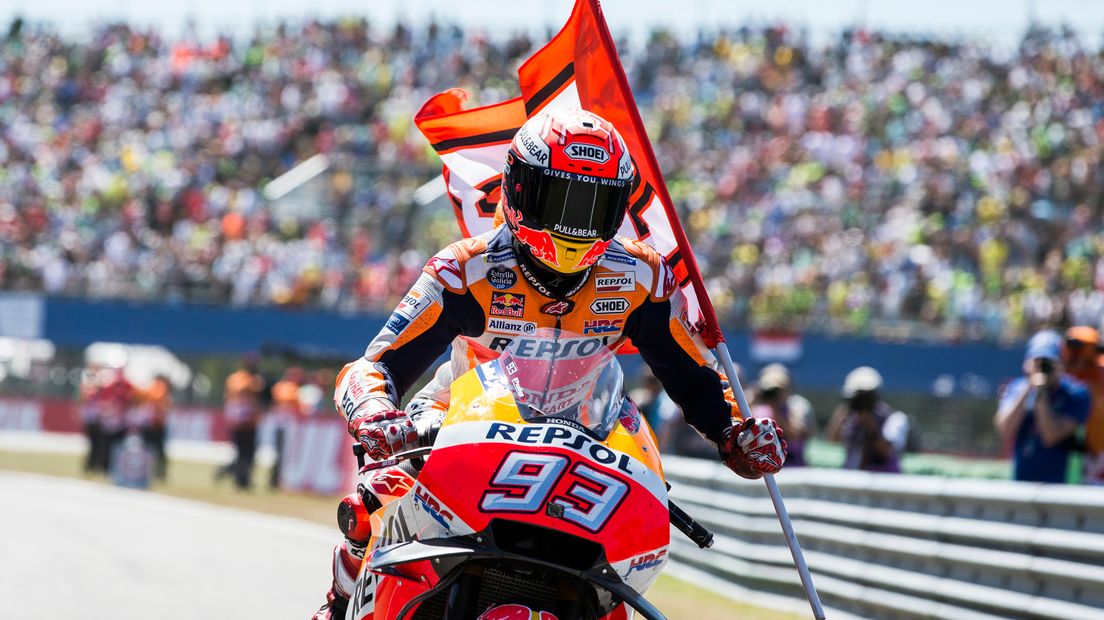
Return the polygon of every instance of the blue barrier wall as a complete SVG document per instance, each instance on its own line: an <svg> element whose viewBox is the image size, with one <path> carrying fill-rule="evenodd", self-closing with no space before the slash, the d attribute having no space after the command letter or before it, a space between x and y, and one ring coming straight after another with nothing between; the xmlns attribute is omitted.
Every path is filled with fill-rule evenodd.
<svg viewBox="0 0 1104 620"><path fill-rule="evenodd" d="M42 336L62 346L85 346L96 341L108 341L160 345L182 354L239 353L274 346L293 348L303 353L352 358L359 356L386 319L386 315L345 316L333 313L262 308L239 309L220 307L47 298L43 306ZM803 355L790 365L796 382L801 388L836 389L848 371L859 365L872 365L885 375L887 390L992 397L1000 383L1019 373L1023 350L982 343L961 344L883 343L868 339L811 335L803 337ZM729 331L728 335L733 357L742 364L749 359L750 338L747 332ZM634 373L641 361L630 355L622 362L628 373ZM747 364L754 373L759 364Z"/></svg>

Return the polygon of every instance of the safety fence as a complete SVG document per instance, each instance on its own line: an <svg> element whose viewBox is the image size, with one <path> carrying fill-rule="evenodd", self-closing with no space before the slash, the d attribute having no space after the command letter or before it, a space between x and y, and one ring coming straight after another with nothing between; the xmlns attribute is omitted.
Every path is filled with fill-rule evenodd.
<svg viewBox="0 0 1104 620"><path fill-rule="evenodd" d="M1104 488L885 474L837 470L793 469L776 476L829 618L993 620L997 618L1101 620L1104 616ZM720 580L744 591L766 592L796 600L805 596L763 482L741 480L717 462L671 457L663 460L672 495L689 514L715 532L715 546L704 551L673 531L671 553L674 565Z"/></svg>

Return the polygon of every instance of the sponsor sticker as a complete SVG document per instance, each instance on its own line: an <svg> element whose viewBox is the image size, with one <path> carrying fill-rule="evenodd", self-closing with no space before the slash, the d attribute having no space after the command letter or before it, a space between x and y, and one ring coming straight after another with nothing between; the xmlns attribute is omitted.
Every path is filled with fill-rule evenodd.
<svg viewBox="0 0 1104 620"><path fill-rule="evenodd" d="M606 293L629 292L634 291L636 287L635 272L625 272L595 277L595 290L599 293Z"/></svg>
<svg viewBox="0 0 1104 620"><path fill-rule="evenodd" d="M517 334L534 334L538 326L534 322L516 321L506 319L490 318L487 323L487 331Z"/></svg>
<svg viewBox="0 0 1104 620"><path fill-rule="evenodd" d="M514 258L513 250L511 250L492 254L485 254L484 257L485 262L493 264L505 262Z"/></svg>
<svg viewBox="0 0 1104 620"><path fill-rule="evenodd" d="M631 559L630 564L629 573L636 571L645 571L660 566L665 562L667 551L665 548L654 552L644 554Z"/></svg>
<svg viewBox="0 0 1104 620"><path fill-rule="evenodd" d="M427 263L427 267L444 282L455 288L459 288L462 284L462 278L459 263L456 259L434 256Z"/></svg>
<svg viewBox="0 0 1104 620"><path fill-rule="evenodd" d="M412 290L406 295L394 311L410 319L417 317L428 303L428 300L423 297L418 291Z"/></svg>
<svg viewBox="0 0 1104 620"><path fill-rule="evenodd" d="M393 313L385 324L386 329L397 335L409 325L411 321L410 319L397 312Z"/></svg>
<svg viewBox="0 0 1104 620"><path fill-rule="evenodd" d="M422 484L417 484L414 488L415 509L419 508L423 510L446 530L450 530L452 522L455 518L453 514L435 497Z"/></svg>
<svg viewBox="0 0 1104 620"><path fill-rule="evenodd" d="M626 431L635 436L640 430L640 414L635 404L626 398L623 402L619 417L619 421Z"/></svg>
<svg viewBox="0 0 1104 620"><path fill-rule="evenodd" d="M591 161L598 163L605 163L609 161L610 155L604 148L594 145L579 143L574 143L567 146L564 153L571 159Z"/></svg>
<svg viewBox="0 0 1104 620"><path fill-rule="evenodd" d="M583 335L589 335L594 334L599 335L615 333L621 331L624 323L624 319L596 319L594 320L588 320L584 322Z"/></svg>
<svg viewBox="0 0 1104 620"><path fill-rule="evenodd" d="M557 300L545 304L541 309L542 313L554 316L562 316L568 314L574 308L574 302L569 300Z"/></svg>
<svg viewBox="0 0 1104 620"><path fill-rule="evenodd" d="M487 271L486 278L492 287L498 289L508 289L515 285L517 281L517 276L515 272L508 268L500 266L496 266Z"/></svg>
<svg viewBox="0 0 1104 620"><path fill-rule="evenodd" d="M550 150L547 144L540 138L532 134L528 128L523 126L517 133L517 141L521 143L525 150L528 154L531 161L545 165L549 162Z"/></svg>
<svg viewBox="0 0 1104 620"><path fill-rule="evenodd" d="M565 226L558 223L553 225L554 232L577 237L597 237L599 234L597 230Z"/></svg>
<svg viewBox="0 0 1104 620"><path fill-rule="evenodd" d="M597 314L605 315L612 314L623 314L629 309L631 304L627 299L619 297L613 298L602 298L594 300L590 306L591 311Z"/></svg>
<svg viewBox="0 0 1104 620"><path fill-rule="evenodd" d="M603 260L635 266L637 263L636 259L626 254L612 251L607 251L602 258Z"/></svg>
<svg viewBox="0 0 1104 620"><path fill-rule="evenodd" d="M516 318L520 318L524 316L525 301L525 295L513 293L493 293L491 300L489 311L490 315Z"/></svg>

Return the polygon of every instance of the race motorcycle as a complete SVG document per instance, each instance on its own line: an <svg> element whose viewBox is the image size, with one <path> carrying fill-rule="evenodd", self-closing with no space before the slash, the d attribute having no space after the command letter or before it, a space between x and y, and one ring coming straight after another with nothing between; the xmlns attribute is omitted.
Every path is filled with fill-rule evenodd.
<svg viewBox="0 0 1104 620"><path fill-rule="evenodd" d="M666 565L671 523L703 547L711 545L713 536L670 502L654 434L632 403L623 397L623 372L604 341L551 328L515 338L499 358L478 366L452 382L450 408L439 426L420 433L425 446L385 461L363 465L363 450L356 451L362 466L357 493L342 502L337 519L350 539L369 541L346 618L389 620L614 620L631 618L633 610L648 620L661 620L665 617L643 597Z"/></svg>

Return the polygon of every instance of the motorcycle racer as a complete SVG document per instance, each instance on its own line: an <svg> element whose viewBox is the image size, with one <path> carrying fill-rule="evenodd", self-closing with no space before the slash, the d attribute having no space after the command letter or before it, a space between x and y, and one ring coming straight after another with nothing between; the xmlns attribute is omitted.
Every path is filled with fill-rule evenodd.
<svg viewBox="0 0 1104 620"><path fill-rule="evenodd" d="M785 442L772 419L743 418L715 361L688 318L687 302L665 260L646 243L614 237L625 216L636 175L635 163L613 124L590 112L576 109L541 113L528 120L513 138L503 172L501 207L504 223L488 233L454 243L434 256L361 358L345 366L338 378L334 401L348 419L350 432L372 459L384 459L416 443L418 427L437 421L447 408L450 382L476 365L495 358L517 336L548 327L575 332L615 351L630 340L692 426L718 447L720 457L729 468L746 479L779 471L785 459ZM365 549L348 540L334 550L334 587L316 618L340 617ZM432 381L413 398L405 410L399 408L400 398L451 344L451 360L438 369Z"/></svg>

